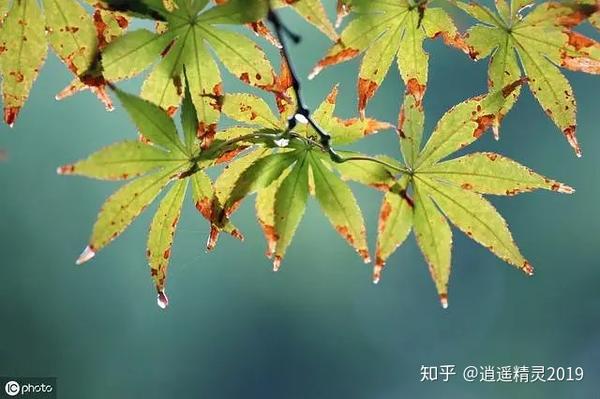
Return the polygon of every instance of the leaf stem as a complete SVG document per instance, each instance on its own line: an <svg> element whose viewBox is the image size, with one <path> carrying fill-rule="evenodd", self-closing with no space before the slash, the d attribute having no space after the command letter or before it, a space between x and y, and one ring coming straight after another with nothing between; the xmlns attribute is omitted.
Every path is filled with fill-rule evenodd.
<svg viewBox="0 0 600 399"><path fill-rule="evenodd" d="M331 145L331 136L323 129L319 125L313 118L310 111L303 101L301 84L294 66L291 61L289 50L284 36L288 36L295 44L302 40L300 36L292 32L283 23L273 8L271 1L269 1L269 5L268 20L274 28L276 37L281 45L280 51L284 61L289 69L297 107L294 115L288 121L288 126L287 133L291 132L296 126L298 122L298 118L304 117L306 121L316 132L320 138L319 146L322 150L328 153L332 161L338 163L343 163L351 161L364 161L378 163L390 169L403 173L411 173L408 169L395 166L382 160L376 158L364 156L341 157ZM296 135L291 136L302 139L306 138ZM312 144L318 144L310 140L307 141Z"/></svg>

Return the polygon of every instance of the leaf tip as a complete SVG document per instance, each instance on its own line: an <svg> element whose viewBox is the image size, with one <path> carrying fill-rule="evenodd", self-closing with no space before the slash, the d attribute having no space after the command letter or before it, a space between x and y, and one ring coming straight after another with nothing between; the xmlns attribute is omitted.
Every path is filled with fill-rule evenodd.
<svg viewBox="0 0 600 399"><path fill-rule="evenodd" d="M534 274L534 269L532 265L527 261L526 260L521 268L521 270L528 276L533 276Z"/></svg>
<svg viewBox="0 0 600 399"><path fill-rule="evenodd" d="M365 264L367 264L371 263L371 258L368 249L364 248L362 249L360 249L357 251L360 256L363 260Z"/></svg>
<svg viewBox="0 0 600 399"><path fill-rule="evenodd" d="M373 284L377 284L379 283L381 279L381 275L384 267L383 263L378 261L376 265L375 265L373 269L372 278Z"/></svg>
<svg viewBox="0 0 600 399"><path fill-rule="evenodd" d="M76 261L76 265L82 265L82 264L87 262L93 258L96 254L96 253L91 245L88 245L83 251L77 259Z"/></svg>
<svg viewBox="0 0 600 399"><path fill-rule="evenodd" d="M565 194L571 194L575 193L575 189L574 188L562 183L554 183L551 187L552 191L554 191Z"/></svg>
<svg viewBox="0 0 600 399"><path fill-rule="evenodd" d="M576 127L575 125L571 125L563 130L563 134L564 134L567 140L570 145L574 150L577 157L580 158L582 157L582 151L578 142L576 135Z"/></svg>
<svg viewBox="0 0 600 399"><path fill-rule="evenodd" d="M280 255L276 255L274 258L273 263L273 272L277 272L280 270L281 266L282 258Z"/></svg>
<svg viewBox="0 0 600 399"><path fill-rule="evenodd" d="M207 252L214 250L218 241L219 236L219 232L218 228L214 225L212 225L211 228L207 242L206 247Z"/></svg>
<svg viewBox="0 0 600 399"><path fill-rule="evenodd" d="M6 123L10 128L14 127L15 122L20 112L21 108L22 107L5 107L4 110L4 119Z"/></svg>
<svg viewBox="0 0 600 399"><path fill-rule="evenodd" d="M66 164L68 165L59 166L56 170L56 173L59 175L69 175L73 174L75 169L74 165L70 164Z"/></svg>
<svg viewBox="0 0 600 399"><path fill-rule="evenodd" d="M169 300L164 290L159 290L157 296L157 304L161 310L162 308L163 310L167 308L169 304Z"/></svg>

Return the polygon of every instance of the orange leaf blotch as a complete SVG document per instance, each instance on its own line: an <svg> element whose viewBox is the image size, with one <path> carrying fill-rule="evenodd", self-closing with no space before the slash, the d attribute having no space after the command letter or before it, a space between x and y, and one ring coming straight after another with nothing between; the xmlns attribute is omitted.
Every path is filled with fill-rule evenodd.
<svg viewBox="0 0 600 399"><path fill-rule="evenodd" d="M422 84L415 78L410 78L406 84L406 92L414 97L418 105L420 105L422 101L424 94L426 90L426 85Z"/></svg>
<svg viewBox="0 0 600 399"><path fill-rule="evenodd" d="M19 113L20 113L21 107L5 107L4 110L4 119L6 123L7 124L11 127L13 126L17 118Z"/></svg>
<svg viewBox="0 0 600 399"><path fill-rule="evenodd" d="M266 224L260 223L267 242L267 249L265 254L268 258L272 258L276 248L277 242L279 239L279 237L274 226Z"/></svg>
<svg viewBox="0 0 600 399"><path fill-rule="evenodd" d="M328 56L324 58L314 67L309 76L309 79L313 79L317 75L325 68L334 65L347 61L357 56L361 52L357 49L351 48L346 48L332 55Z"/></svg>
<svg viewBox="0 0 600 399"><path fill-rule="evenodd" d="M212 213L213 205L212 200L208 197L204 197L196 202L195 206L202 216L208 220L212 220L213 211Z"/></svg>
<svg viewBox="0 0 600 399"><path fill-rule="evenodd" d="M576 133L576 127L575 125L571 125L563 130L563 133L567 139L572 148L575 150L577 157L581 157L582 156L582 152L577 140Z"/></svg>
<svg viewBox="0 0 600 399"><path fill-rule="evenodd" d="M492 125L495 119L495 115L484 115L479 117L473 122L476 122L478 126L477 127L474 131L473 133L473 137L477 138L481 137L486 130Z"/></svg>
<svg viewBox="0 0 600 399"><path fill-rule="evenodd" d="M360 114L363 120L365 116L365 110L368 100L372 98L379 86L376 82L367 79L359 78L358 83L358 106Z"/></svg>

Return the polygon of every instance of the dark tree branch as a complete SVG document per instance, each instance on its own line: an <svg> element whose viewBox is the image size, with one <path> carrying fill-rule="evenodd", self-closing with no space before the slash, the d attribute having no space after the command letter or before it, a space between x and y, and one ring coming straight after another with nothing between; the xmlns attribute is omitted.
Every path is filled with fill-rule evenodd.
<svg viewBox="0 0 600 399"><path fill-rule="evenodd" d="M274 10L271 4L269 7L268 20L272 25L275 31L276 36L281 45L281 50L282 56L288 67L290 72L297 107L294 115L288 121L288 131L290 132L296 127L299 118L303 123L302 118L316 131L320 139L320 143L326 152L328 152L332 160L336 162L342 162L342 159L331 146L331 136L320 127L312 117L310 110L308 109L303 100L299 78L294 66L291 62L289 51L286 41L286 36L292 39L293 42L298 43L301 38L284 26L281 20Z"/></svg>
<svg viewBox="0 0 600 399"><path fill-rule="evenodd" d="M319 144L324 151L327 152L332 160L337 163L342 163L350 161L363 161L374 162L401 173L408 173L407 169L397 167L379 159L365 156L348 157L344 158L339 155L331 146L331 136L319 126L317 122L313 119L310 111L303 101L301 84L294 66L291 61L288 47L286 44L286 36L290 38L295 44L301 42L301 37L293 32L285 26L271 5L269 5L268 20L274 28L276 36L281 45L281 54L289 70L292 81L292 85L297 106L295 113L288 121L288 127L287 132L291 133L293 129L297 126L298 120L304 118L302 122L307 123L315 130L318 135L320 140Z"/></svg>

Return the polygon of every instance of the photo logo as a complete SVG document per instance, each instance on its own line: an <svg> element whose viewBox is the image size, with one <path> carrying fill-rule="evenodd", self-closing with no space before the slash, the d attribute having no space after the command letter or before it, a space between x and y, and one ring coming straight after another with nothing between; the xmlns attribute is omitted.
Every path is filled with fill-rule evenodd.
<svg viewBox="0 0 600 399"><path fill-rule="evenodd" d="M19 394L20 392L20 384L15 381L8 381L5 385L4 390L5 388L5 393L10 396L15 396Z"/></svg>
<svg viewBox="0 0 600 399"><path fill-rule="evenodd" d="M27 399L56 399L57 395L57 382L55 377L20 377L10 376L8 377L0 377L0 388L0 398L6 398L11 397ZM3 392L1 387L5 387Z"/></svg>

